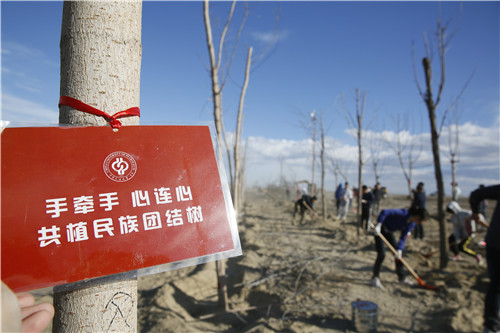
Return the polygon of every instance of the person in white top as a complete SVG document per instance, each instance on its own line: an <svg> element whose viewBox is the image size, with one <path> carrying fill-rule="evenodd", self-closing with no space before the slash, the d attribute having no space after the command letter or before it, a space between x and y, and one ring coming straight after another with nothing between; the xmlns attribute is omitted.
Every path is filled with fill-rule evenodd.
<svg viewBox="0 0 500 333"><path fill-rule="evenodd" d="M451 183L452 187L452 200L455 201L459 201L460 198L462 193L461 189L458 187L458 183L453 183L453 182Z"/></svg>
<svg viewBox="0 0 500 333"><path fill-rule="evenodd" d="M452 260L460 260L462 259L459 254L461 252L475 258L478 264L482 263L482 257L473 250L468 247L476 231L476 223L477 222L471 219L472 211L462 209L456 201L451 201L446 208L447 212L452 214L450 221L453 225L453 233L448 237L449 247L453 254ZM483 221L476 221L480 224L484 225Z"/></svg>

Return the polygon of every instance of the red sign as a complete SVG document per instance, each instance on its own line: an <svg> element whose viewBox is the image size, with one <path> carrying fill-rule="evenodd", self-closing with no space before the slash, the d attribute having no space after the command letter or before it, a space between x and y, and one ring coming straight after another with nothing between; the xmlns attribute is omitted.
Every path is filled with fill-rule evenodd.
<svg viewBox="0 0 500 333"><path fill-rule="evenodd" d="M108 127L81 127L7 128L1 133L1 279L16 292L57 285L149 267L217 253L239 250L239 241L231 211L227 206L220 174L208 126L128 126L115 132Z"/></svg>

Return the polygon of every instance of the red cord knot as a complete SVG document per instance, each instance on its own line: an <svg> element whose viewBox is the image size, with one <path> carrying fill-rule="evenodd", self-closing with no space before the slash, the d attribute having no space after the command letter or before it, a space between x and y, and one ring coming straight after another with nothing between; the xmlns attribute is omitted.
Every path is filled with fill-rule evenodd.
<svg viewBox="0 0 500 333"><path fill-rule="evenodd" d="M109 115L109 114L105 112L95 108L76 99L68 96L61 96L59 102L59 106L64 105L83 112L100 116L104 117L109 123L113 129L119 129L122 125L118 118L133 116L140 116L140 111L139 107L133 107L123 111L118 112L113 115Z"/></svg>

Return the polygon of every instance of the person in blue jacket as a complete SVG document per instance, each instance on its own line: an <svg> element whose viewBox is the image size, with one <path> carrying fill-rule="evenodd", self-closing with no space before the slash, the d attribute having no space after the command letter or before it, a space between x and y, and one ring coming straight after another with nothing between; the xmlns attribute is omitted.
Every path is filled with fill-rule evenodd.
<svg viewBox="0 0 500 333"><path fill-rule="evenodd" d="M343 190L343 185L342 183L338 183L340 184L337 186L335 194L336 214L338 214L340 205L341 197Z"/></svg>
<svg viewBox="0 0 500 333"><path fill-rule="evenodd" d="M484 309L484 333L496 332L500 332L499 312L500 310L500 203L500 185L495 185L477 189L470 194L469 201L472 212L471 219L477 221L485 219L480 212L480 207L481 201L485 199L498 201L495 208L488 228L485 240L486 244L486 257L490 282L486 293Z"/></svg>
<svg viewBox="0 0 500 333"><path fill-rule="evenodd" d="M411 207L409 210L405 209L385 209L381 211L377 219L377 223L374 229L377 257L373 268L372 285L378 288L384 288L379 277L382 264L385 258L385 245L380 236L385 237L388 241L397 251L398 255L396 258L396 272L400 283L410 285L414 284L406 275L403 264L400 260L404 249L407 237L417 224L421 224L427 217L427 212L424 208ZM400 230L400 236L397 243L393 233Z"/></svg>

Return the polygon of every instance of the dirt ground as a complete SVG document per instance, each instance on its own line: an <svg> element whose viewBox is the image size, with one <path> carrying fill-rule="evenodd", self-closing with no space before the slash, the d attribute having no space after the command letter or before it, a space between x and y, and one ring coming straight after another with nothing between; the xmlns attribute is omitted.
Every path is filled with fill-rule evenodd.
<svg viewBox="0 0 500 333"><path fill-rule="evenodd" d="M140 278L138 294L138 325L141 332L356 332L352 322L352 303L358 299L374 302L378 305L378 332L481 332L482 326L483 300L488 281L485 265L478 265L472 256L460 261L450 261L446 270L439 270L439 253L434 254L427 259L423 256L438 250L438 223L432 218L425 223L425 239L408 239L404 257L426 284L440 286L438 291L430 290L417 285L413 287L399 284L394 269L394 258L388 253L382 267L381 278L385 288L381 290L369 285L376 254L373 236L362 232L359 236L355 224L355 213L351 210L344 224L333 219L333 195L328 199L329 215L326 220L307 218L304 225L292 221L293 204L294 198L277 189L266 191L252 189L246 195L246 205L238 225L244 255L227 260L229 312L217 309L217 281L214 262L202 265ZM382 208L407 208L410 200L404 196L389 195L382 203ZM437 216L436 197L427 197L430 216ZM484 251L476 243L484 237L484 230L476 235L473 247L484 256ZM469 208L466 197L461 202L463 208ZM451 233L451 224L447 223L447 235Z"/></svg>

